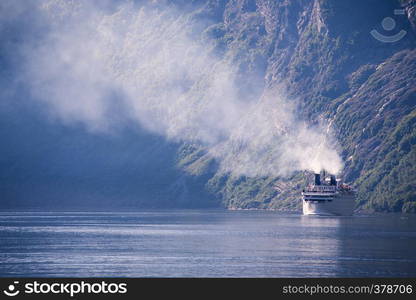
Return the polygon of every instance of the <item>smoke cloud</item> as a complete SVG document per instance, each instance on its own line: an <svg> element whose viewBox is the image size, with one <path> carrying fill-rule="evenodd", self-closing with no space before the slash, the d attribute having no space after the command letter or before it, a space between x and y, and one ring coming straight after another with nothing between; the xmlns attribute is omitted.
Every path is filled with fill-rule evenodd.
<svg viewBox="0 0 416 300"><path fill-rule="evenodd" d="M37 42L25 46L25 78L34 97L46 105L51 114L67 124L80 123L93 132L108 132L126 122L134 121L150 131L165 136L168 140L200 144L217 161L221 171L235 175L260 176L286 176L298 170L318 171L324 169L337 174L342 169L342 162L334 147L335 143L325 126L310 126L296 116L294 101L289 101L285 98L283 89L267 89L258 97L244 99L240 97L236 68L226 57L213 54L214 42L197 34L194 29L199 25L195 19L170 7L157 5L138 5L131 2L103 7L89 2L56 0L37 2L38 20L45 30Z"/></svg>

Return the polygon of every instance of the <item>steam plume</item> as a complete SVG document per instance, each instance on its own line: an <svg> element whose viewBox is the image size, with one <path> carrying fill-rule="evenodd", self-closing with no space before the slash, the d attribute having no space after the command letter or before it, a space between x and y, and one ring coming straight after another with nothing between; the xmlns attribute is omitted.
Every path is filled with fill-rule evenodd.
<svg viewBox="0 0 416 300"><path fill-rule="evenodd" d="M108 132L124 120L137 121L145 128L171 140L198 143L206 147L208 153L218 161L221 171L236 175L259 176L269 175L278 176L288 175L297 170L309 170L318 171L323 168L333 173L339 173L343 163L334 148L334 142L321 126L311 127L296 117L294 103L286 100L282 91L265 90L261 96L250 99L240 99L239 94L240 88L236 80L237 72L235 66L225 58L213 54L213 42L195 35L192 30L197 24L195 19L167 7L139 6L129 2L110 9L103 9L95 5L69 1L43 1L38 8L39 18L47 30L41 41L26 48L25 75L34 96L45 104L53 114L66 123L80 122L92 131Z"/></svg>

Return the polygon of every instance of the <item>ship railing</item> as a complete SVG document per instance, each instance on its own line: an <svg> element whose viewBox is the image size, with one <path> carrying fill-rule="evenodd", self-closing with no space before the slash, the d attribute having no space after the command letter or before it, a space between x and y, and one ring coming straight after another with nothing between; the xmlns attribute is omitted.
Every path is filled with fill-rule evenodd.
<svg viewBox="0 0 416 300"><path fill-rule="evenodd" d="M328 192L332 193L336 191L336 187L334 186L309 186L306 191L309 192L319 192L328 193Z"/></svg>

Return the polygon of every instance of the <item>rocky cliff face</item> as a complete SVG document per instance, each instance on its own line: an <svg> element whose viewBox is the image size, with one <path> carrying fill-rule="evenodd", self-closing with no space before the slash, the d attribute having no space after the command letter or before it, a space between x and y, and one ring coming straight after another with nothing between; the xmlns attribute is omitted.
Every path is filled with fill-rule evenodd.
<svg viewBox="0 0 416 300"><path fill-rule="evenodd" d="M415 184L416 180L415 161L415 126L416 80L415 6L415 1L363 1L354 5L349 1L263 1L236 0L227 2L211 1L204 8L223 10L221 20L209 29L214 33L225 54L240 65L241 79L250 85L251 78L260 74L265 80L250 90L273 86L285 86L290 96L299 100L300 106L299 112L312 122L327 120L337 136L345 163L343 174L345 181L350 182L358 188L358 207L382 211L416 211ZM236 178L213 175L207 186L218 195L227 207L295 209L299 204L295 195L304 182L305 174L295 174L291 179L265 178ZM407 34L397 42L387 43L374 38L369 34L373 29L388 36L404 30ZM395 20L395 28L390 31L383 27L383 19L388 17ZM404 12L395 16L395 9L400 9Z"/></svg>
<svg viewBox="0 0 416 300"><path fill-rule="evenodd" d="M237 80L243 95L257 97L265 90L285 89L287 96L298 104L298 114L313 124L324 120L336 136L345 166L342 175L345 181L353 184L358 190L357 207L379 211L416 212L416 104L416 0L366 0L355 3L345 0L205 0L182 1L152 1L153 5L170 5L197 21L196 33L202 39L214 39L214 53L238 68ZM299 191L308 180L308 173L299 172L288 178L263 177L258 178L227 176L218 172L216 164L200 146L186 144L178 145L165 142L163 138L132 130L116 139L99 136L89 138L77 128L54 127L53 131L45 121L4 104L1 108L0 133L4 145L0 150L1 181L0 189L5 199L3 206L23 205L28 198L39 198L32 205L48 202L60 205L64 203L111 206L116 201L121 201L121 206L160 207L189 207L222 206L230 208L250 208L299 209ZM12 56L27 31L5 22L0 30L3 41L0 50L2 98L14 98L6 91L18 71L11 67L19 57ZM387 37L404 32L404 36L394 42L384 42L370 35L372 29ZM17 82L19 89L25 91L25 83ZM27 91L22 95L31 97ZM74 160L82 164L72 164Z"/></svg>

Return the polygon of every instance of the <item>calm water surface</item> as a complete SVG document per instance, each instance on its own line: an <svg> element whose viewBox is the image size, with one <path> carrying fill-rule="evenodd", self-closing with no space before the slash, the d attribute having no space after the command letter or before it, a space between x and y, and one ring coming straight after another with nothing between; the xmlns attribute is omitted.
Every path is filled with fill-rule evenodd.
<svg viewBox="0 0 416 300"><path fill-rule="evenodd" d="M399 277L416 276L416 215L380 215L345 217L315 217L266 211L216 211L176 210L171 211L118 212L114 213L34 212L0 212L0 276L95 277L257 277Z"/></svg>

